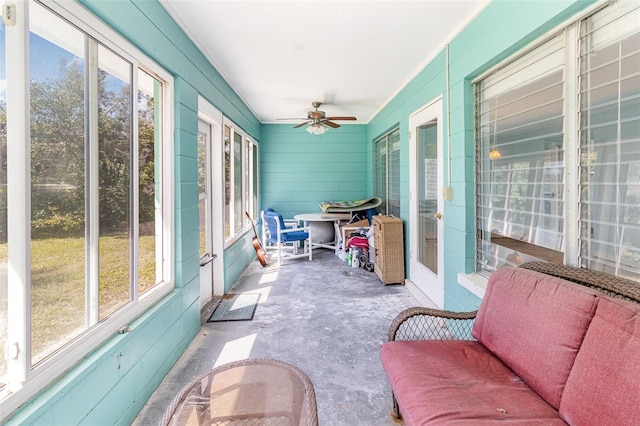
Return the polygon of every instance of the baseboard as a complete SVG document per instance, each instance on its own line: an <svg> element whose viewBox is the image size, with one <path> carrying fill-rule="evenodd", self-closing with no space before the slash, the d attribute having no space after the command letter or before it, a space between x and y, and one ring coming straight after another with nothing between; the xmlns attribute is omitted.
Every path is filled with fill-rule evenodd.
<svg viewBox="0 0 640 426"><path fill-rule="evenodd" d="M410 280L406 278L405 282L405 286L409 292L418 302L422 306L433 308L440 308L424 293Z"/></svg>

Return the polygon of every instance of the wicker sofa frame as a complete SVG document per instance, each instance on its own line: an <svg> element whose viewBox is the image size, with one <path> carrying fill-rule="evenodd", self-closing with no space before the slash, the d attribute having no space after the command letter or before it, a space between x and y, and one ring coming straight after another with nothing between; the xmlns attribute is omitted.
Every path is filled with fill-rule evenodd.
<svg viewBox="0 0 640 426"><path fill-rule="evenodd" d="M400 312L393 321L388 332L388 341L438 339L476 340L470 335L478 311L462 312L456 312L423 307L413 307ZM627 279L600 272L587 270L564 265L558 265L547 262L532 261L518 267L532 270L580 284L592 288L612 297L640 303L640 283ZM393 410L392 415L398 420L402 418L395 395L393 395Z"/></svg>

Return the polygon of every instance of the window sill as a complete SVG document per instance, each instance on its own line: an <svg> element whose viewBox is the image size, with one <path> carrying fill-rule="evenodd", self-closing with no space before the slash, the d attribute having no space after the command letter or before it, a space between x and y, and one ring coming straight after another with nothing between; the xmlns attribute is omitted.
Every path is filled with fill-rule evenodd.
<svg viewBox="0 0 640 426"><path fill-rule="evenodd" d="M488 279L478 274L474 273L469 274L459 273L457 277L457 282L463 287L482 299L485 293L488 281Z"/></svg>

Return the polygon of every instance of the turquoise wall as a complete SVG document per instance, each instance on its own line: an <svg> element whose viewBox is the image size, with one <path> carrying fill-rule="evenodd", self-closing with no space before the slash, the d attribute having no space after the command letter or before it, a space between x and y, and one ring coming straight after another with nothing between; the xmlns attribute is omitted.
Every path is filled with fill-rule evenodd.
<svg viewBox="0 0 640 426"><path fill-rule="evenodd" d="M115 336L97 349L54 384L34 398L9 420L7 424L129 424L198 331L199 317L197 179L197 95L200 94L259 142L260 160L261 208L271 207L290 217L297 213L317 212L319 201L353 199L374 195L373 139L399 124L401 143L401 209L409 236L409 164L408 119L410 114L439 95L445 95L445 51L441 51L368 125L344 125L317 138L289 125L261 125L253 114L156 1L108 0L81 0L85 6L126 37L175 76L175 215L176 288L159 303L131 324L132 332ZM451 152L453 199L445 203L445 308L453 310L475 309L480 300L457 284L457 273L474 271L474 176L473 93L471 80L555 26L591 4L592 0L581 1L559 0L558 1L494 1L450 43L451 115ZM229 289L255 256L250 240L244 237L224 252L225 288ZM419 54L420 41L416 40L414 48ZM447 112L447 96L443 105Z"/></svg>
<svg viewBox="0 0 640 426"><path fill-rule="evenodd" d="M294 130L293 125L277 124L262 125L262 138L260 142L260 186L262 208L272 208L288 219L299 213L320 213L319 203L323 201L361 199L372 195L369 191L369 170L370 164L366 130L367 126L355 124L342 125L337 129L331 129L321 136L314 136L300 128Z"/></svg>
<svg viewBox="0 0 640 426"><path fill-rule="evenodd" d="M174 144L175 192L175 289L130 325L132 332L115 336L106 342L8 419L7 424L34 425L97 425L130 424L144 404L200 329L198 225L197 155L198 93L255 138L260 140L260 123L238 96L190 41L157 1L102 1L82 0L84 5L174 75L174 102L175 124ZM256 255L250 242L245 238L238 241L225 252L225 288L229 288Z"/></svg>
<svg viewBox="0 0 640 426"><path fill-rule="evenodd" d="M474 149L474 102L472 79L486 71L594 2L590 0L583 1L558 0L554 1L493 1L460 33L450 43L449 52L450 74L450 86L451 158L453 199L445 202L444 214L445 222L444 248L445 264L445 308L452 310L472 310L479 305L480 299L457 284L457 273L472 273L475 268L475 204ZM409 156L408 119L411 114L438 96L443 95L444 121L447 122L446 65L446 54L444 48L409 84L370 121L367 131L368 144L392 126L399 125L401 142L401 216L405 221L405 253L409 250L408 240L411 230L409 226ZM447 132L445 126L445 176L447 176L448 159L446 155Z"/></svg>

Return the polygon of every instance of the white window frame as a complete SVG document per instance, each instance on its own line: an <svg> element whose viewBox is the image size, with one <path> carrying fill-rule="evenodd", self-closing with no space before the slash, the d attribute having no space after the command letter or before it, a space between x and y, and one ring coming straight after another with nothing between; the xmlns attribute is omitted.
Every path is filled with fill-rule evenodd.
<svg viewBox="0 0 640 426"><path fill-rule="evenodd" d="M248 186L246 193L248 197L246 201L247 211L251 214L252 218L256 219L258 215L259 186L259 172L258 170L259 166L258 157L259 159L258 143L248 135L245 135L245 145L247 149L246 157L247 157L246 163L248 168L245 172ZM254 200L254 194L256 195Z"/></svg>
<svg viewBox="0 0 640 426"><path fill-rule="evenodd" d="M163 82L163 92L160 106L162 117L161 140L161 199L162 219L161 228L162 248L156 259L163 259L160 266L164 280L140 296L136 289L133 293L134 300L106 319L87 330L32 368L28 333L30 329L30 219L30 159L29 144L24 144L23 140L30 140L28 44L29 30L29 6L34 0L16 2L16 25L6 28L8 62L13 65L7 69L7 80L12 82L7 86L7 104L11 104L19 113L7 117L8 139L8 155L17 160L16 166L8 175L9 186L23 189L20 194L13 193L9 215L13 224L19 222L15 219L20 216L21 226L13 232L8 241L13 272L8 275L9 288L14 289L10 296L12 305L18 306L10 315L10 323L22 325L12 330L7 343L17 352L15 358L9 361L6 387L0 392L0 411L3 418L10 414L97 347L155 304L166 294L174 288L174 224L173 207L174 203L173 112L173 77L123 37L77 3L61 0L48 0L44 6L56 13L102 44L132 63L135 70L141 69Z"/></svg>
<svg viewBox="0 0 640 426"><path fill-rule="evenodd" d="M225 248L229 247L250 229L251 225L243 212L249 212L255 221L257 217L257 211L259 200L253 203L254 185L254 174L258 174L258 164L254 164L253 157L253 150L258 150L258 142L246 132L232 121L226 117L223 118L223 134L225 126L230 129L230 178L231 182L230 189L230 197L229 214L224 216L224 227L229 226L230 235L225 237ZM242 168L241 173L242 188L240 189L241 195L241 210L242 224L239 230L234 230L235 206L235 189L233 183L235 168L234 147L234 134L241 135L241 156L240 163ZM224 171L225 165L225 159L223 153L221 166ZM259 150L255 158L259 161ZM223 196L223 211L225 211L224 206L224 193ZM260 191L255 191L258 196Z"/></svg>

